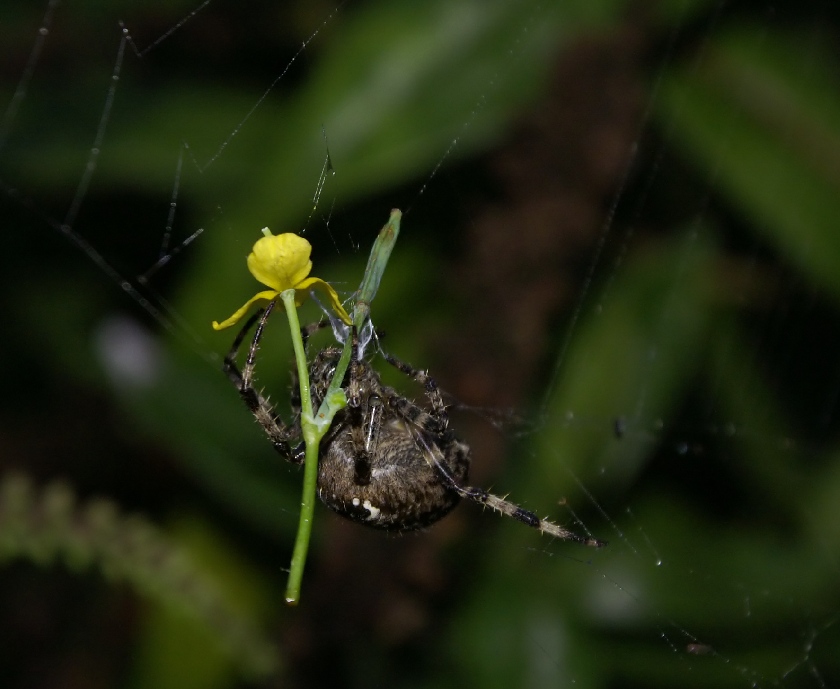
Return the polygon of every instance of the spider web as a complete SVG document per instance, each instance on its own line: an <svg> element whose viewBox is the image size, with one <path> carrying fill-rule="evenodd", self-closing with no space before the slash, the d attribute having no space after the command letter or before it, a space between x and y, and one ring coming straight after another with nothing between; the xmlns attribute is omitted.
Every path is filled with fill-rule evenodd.
<svg viewBox="0 0 840 689"><path fill-rule="evenodd" d="M654 7L617 2L299 3L280 8L226 6L219 2L112 7L63 5L53 0L40 9L15 4L8 12L0 135L6 383L3 468L70 477L83 493L104 493L163 522L186 510L238 544L236 554L277 592L263 603L285 667L278 684L370 685L827 687L838 684L837 485L838 204L837 12L829 3L663 2ZM368 248L392 206L404 209L403 233L372 311L388 351L431 372L443 387L480 413L456 415L454 424L473 448L472 482L610 544L598 552L547 539L467 504L424 535L393 539L342 522L323 511L302 607L292 615L280 603L299 497L299 473L279 462L218 369L232 335L213 335L208 322L225 317L256 290L242 260L263 228L303 232L314 246L315 273L350 294L360 278ZM43 662L44 638L70 673L87 640L56 621L39 635L10 614L3 617L4 637L41 639L2 671L10 686L24 686ZM90 671L148 679L174 640L142 615L120 652L127 670L114 669L101 642L90 655ZM276 401L287 397L289 350L283 322L274 322L260 352L258 376ZM35 599L66 590L49 580L11 589ZM201 653L175 652L185 675L207 659ZM46 617L69 616L59 599ZM84 625L104 628L109 618L90 616Z"/></svg>

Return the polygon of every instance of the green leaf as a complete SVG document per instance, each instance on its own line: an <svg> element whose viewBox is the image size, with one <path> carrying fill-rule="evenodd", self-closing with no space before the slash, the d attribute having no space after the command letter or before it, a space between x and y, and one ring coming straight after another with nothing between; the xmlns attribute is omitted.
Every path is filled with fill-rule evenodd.
<svg viewBox="0 0 840 689"><path fill-rule="evenodd" d="M545 423L534 447L540 468L532 472L538 479L528 488L556 501L571 483L571 472L591 486L601 472L619 484L633 479L657 443L657 437L672 415L677 402L703 360L707 331L714 313L714 292L711 287L715 269L713 248L708 242L710 228L691 228L675 241L638 252L602 293L577 325L574 340L556 363L558 374L545 408ZM614 434L616 424L623 429Z"/></svg>
<svg viewBox="0 0 840 689"><path fill-rule="evenodd" d="M804 51L795 36L743 30L711 39L700 59L666 72L657 111L665 129L708 174L712 194L721 191L736 208L751 220L754 229L815 281L840 298L840 104L840 85L833 56L823 53L817 44Z"/></svg>

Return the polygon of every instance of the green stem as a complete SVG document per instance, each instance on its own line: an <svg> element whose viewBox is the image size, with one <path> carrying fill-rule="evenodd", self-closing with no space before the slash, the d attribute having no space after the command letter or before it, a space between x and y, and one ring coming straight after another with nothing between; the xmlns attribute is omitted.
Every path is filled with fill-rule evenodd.
<svg viewBox="0 0 840 689"><path fill-rule="evenodd" d="M299 602L301 584L311 535L317 485L320 441L327 432L335 414L347 404L346 395L341 387L352 356L352 338L348 337L326 394L318 410L317 416L313 414L307 362L295 302L295 289L289 289L280 294L287 313L300 383L301 405L301 429L306 447L300 517L285 596L286 604L295 605ZM353 324L360 330L369 316L370 304L378 289L380 281L399 233L401 212L395 209L391 213L388 222L381 230L373 246L353 310Z"/></svg>
<svg viewBox="0 0 840 689"><path fill-rule="evenodd" d="M311 535L317 485L319 446L322 435L314 422L311 399L308 369L295 302L295 289L285 290L281 295L288 317L300 384L301 406L301 427L306 449L304 467L304 477L301 502L301 510L285 597L287 604L296 605L299 600L301 584Z"/></svg>
<svg viewBox="0 0 840 689"><path fill-rule="evenodd" d="M289 289L282 292L280 296L284 304L288 318L300 385L302 416L312 418L312 413L311 397L309 383L308 368L295 301L296 293L295 289Z"/></svg>

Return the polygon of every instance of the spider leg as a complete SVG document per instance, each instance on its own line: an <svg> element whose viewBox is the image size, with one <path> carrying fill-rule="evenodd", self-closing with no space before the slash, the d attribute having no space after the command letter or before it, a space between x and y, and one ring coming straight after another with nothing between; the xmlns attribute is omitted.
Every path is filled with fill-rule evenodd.
<svg viewBox="0 0 840 689"><path fill-rule="evenodd" d="M319 321L308 325L301 328L301 333L304 349L308 348L308 341L311 336L312 335L330 325L329 320L321 320Z"/></svg>
<svg viewBox="0 0 840 689"><path fill-rule="evenodd" d="M376 450L381 423L382 400L377 394L363 396L360 378L361 366L357 326L351 325L352 353L350 367L350 375L347 389L349 425L354 452L354 484L359 485L367 485L371 482L372 458Z"/></svg>
<svg viewBox="0 0 840 689"><path fill-rule="evenodd" d="M347 389L348 406L357 413L361 405L361 396L360 375L361 365L359 351L359 342L357 329L354 323L351 327L351 342L352 348L350 366L350 377Z"/></svg>
<svg viewBox="0 0 840 689"><path fill-rule="evenodd" d="M441 393L434 379L430 376L427 371L416 369L410 365L383 351L382 353L387 362L423 386L432 408L434 415L448 422L446 415L446 406Z"/></svg>
<svg viewBox="0 0 840 689"><path fill-rule="evenodd" d="M230 349L224 359L223 364L223 370L228 376L233 384L239 389L242 387L242 375L235 362L244 339L246 335L263 312L261 308L249 318L237 334Z"/></svg>
<svg viewBox="0 0 840 689"><path fill-rule="evenodd" d="M302 463L304 454L300 447L292 450L288 441L300 436L297 417L291 429L284 423L268 400L252 385L256 355L266 322L275 304L272 300L265 309L257 312L247 321L234 340L232 346L224 360L223 369L238 390L243 401L270 438L276 451L291 463ZM247 333L255 322L257 326L247 356L245 366L241 372L235 360Z"/></svg>
<svg viewBox="0 0 840 689"><path fill-rule="evenodd" d="M454 476L444 460L441 450L435 442L429 442L421 429L409 425L410 430L419 447L423 449L425 458L438 472L448 485L462 497L487 506L505 515L557 538L594 547L602 547L606 542L579 535L548 520L542 519L535 514L501 497L492 494L481 488L462 485Z"/></svg>
<svg viewBox="0 0 840 689"><path fill-rule="evenodd" d="M386 361L406 375L423 385L433 410L433 415L439 419L442 428L438 433L445 429L448 424L448 409L453 408L478 414L495 427L522 434L528 431L527 423L512 410L487 407L479 407L465 404L450 394L439 389L434 379L429 376L427 371L418 370L384 351L380 350ZM383 335L377 331L378 336Z"/></svg>
<svg viewBox="0 0 840 689"><path fill-rule="evenodd" d="M416 369L406 363L383 351L382 355L388 363L423 386L432 409L431 415L404 398L393 396L391 403L403 417L434 434L442 434L446 432L448 425L447 405L444 401L442 394L435 381L426 371Z"/></svg>

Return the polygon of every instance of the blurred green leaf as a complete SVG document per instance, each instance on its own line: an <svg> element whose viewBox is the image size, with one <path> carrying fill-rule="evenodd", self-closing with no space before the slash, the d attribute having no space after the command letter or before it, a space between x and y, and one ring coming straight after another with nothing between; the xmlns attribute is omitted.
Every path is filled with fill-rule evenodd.
<svg viewBox="0 0 840 689"><path fill-rule="evenodd" d="M546 386L553 393L546 402L543 421L527 470L519 459L515 465L523 478L515 493L529 496L528 506L555 504L564 495L578 496L571 477L578 477L591 489L602 474L617 485L633 481L654 449L658 438L704 358L709 328L715 316L714 247L707 241L712 231L693 227L668 244L655 245L633 255L576 325L576 336L557 364L558 377ZM546 652L557 660L556 671L584 686L598 675L600 667L586 651L577 617L620 616L605 600L623 608L628 604L600 591L599 580L583 561L592 559L596 566L615 557L619 542L597 551L570 544L556 544L568 557L535 557L521 548L522 532L515 524L497 536L483 582L473 590L458 638L477 638L470 668L490 686L517 686L537 667L535 659L525 659L533 650L535 624L555 626L557 644ZM516 610L505 610L502 604L506 592L516 589ZM612 423L621 417L626 428L620 439L613 436ZM492 649L509 644L519 651L498 654ZM523 571L528 571L528 587L515 579ZM609 539L610 533L595 528L593 536ZM546 590L557 591L551 600L543 598ZM479 633L479 628L490 625L494 631ZM504 634L506 641L494 640L494 634ZM616 586L612 576L604 585ZM581 510L579 499L572 508Z"/></svg>
<svg viewBox="0 0 840 689"><path fill-rule="evenodd" d="M823 52L818 44L809 43L806 50L796 36L744 29L709 38L699 59L668 70L664 77L657 111L666 132L691 155L696 165L708 171L710 185L726 194L730 203L751 220L754 229L775 245L781 256L797 264L804 273L840 298L840 94L836 57Z"/></svg>
<svg viewBox="0 0 840 689"><path fill-rule="evenodd" d="M230 686L238 674L229 650L222 647L210 634L208 628L183 615L176 609L155 606L145 610L132 679L133 689L219 689ZM213 572L214 580L227 599L251 619L266 618L271 607L271 597L266 583L207 522L196 516L182 516L173 525L172 534L190 553L193 560L206 571ZM252 645L250 649L254 665L251 669L256 677L276 672L278 660L271 647L257 648ZM235 637L231 631L230 641L235 645L245 641Z"/></svg>
<svg viewBox="0 0 840 689"><path fill-rule="evenodd" d="M535 478L527 488L549 502L567 493L573 475L580 477L586 485L595 485L601 473L617 484L632 481L656 446L658 435L666 428L677 402L701 365L715 308L713 284L716 272L714 247L709 242L714 233L710 228L698 225L684 231L668 244L654 245L635 253L619 273L615 275L576 325L576 336L556 364L556 375L543 411L545 422L533 448L538 459L533 474Z"/></svg>

